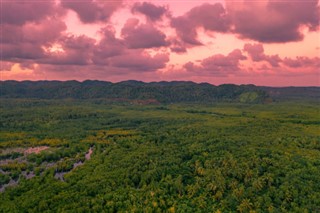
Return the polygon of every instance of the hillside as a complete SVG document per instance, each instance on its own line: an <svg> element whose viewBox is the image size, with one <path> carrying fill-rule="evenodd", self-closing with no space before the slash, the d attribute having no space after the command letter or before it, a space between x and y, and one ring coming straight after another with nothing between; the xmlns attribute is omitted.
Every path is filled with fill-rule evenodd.
<svg viewBox="0 0 320 213"><path fill-rule="evenodd" d="M1 89L0 98L25 98L48 99L63 99L67 98L78 99L104 99L116 101L145 100L151 100L162 103L193 102L210 102L223 101L262 102L267 96L266 92L255 86L251 85L242 85L240 86L228 84L217 86L205 83L198 84L193 82L176 81L170 82L156 82L146 83L132 80L116 83L97 81L86 81L82 82L74 81L35 81L37 82L27 81L20 82L14 81L7 81L1 82Z"/></svg>
<svg viewBox="0 0 320 213"><path fill-rule="evenodd" d="M148 103L209 103L222 101L233 102L258 103L269 101L308 100L320 100L320 87L263 87L252 85L244 85L224 84L219 86L215 86L207 83L196 83L188 81L179 81L165 82L167 81L145 83L145 82L131 80L115 83L100 81L94 81L88 80L83 82L73 81L4 81L0 82L0 98L24 98L47 99L64 99L68 98L75 99L103 99L114 102L124 102L141 101Z"/></svg>
<svg viewBox="0 0 320 213"><path fill-rule="evenodd" d="M274 100L283 100L281 101L290 100L299 101L299 100L303 101L308 100L312 100L319 101L320 99L320 87L259 87L264 91Z"/></svg>

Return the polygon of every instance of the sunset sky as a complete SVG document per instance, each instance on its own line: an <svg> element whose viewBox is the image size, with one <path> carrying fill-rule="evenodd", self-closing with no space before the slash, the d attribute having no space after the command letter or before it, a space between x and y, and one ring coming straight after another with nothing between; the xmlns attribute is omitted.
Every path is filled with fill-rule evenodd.
<svg viewBox="0 0 320 213"><path fill-rule="evenodd" d="M199 82L207 82L217 85L225 83L266 85L271 86L320 86L320 38L319 25L320 3L316 0L269 1L241 0L234 1L230 0L213 1L181 0L166 1L162 0L145 1L97 0L1 0L1 61L0 74L1 80L102 80L116 82L131 79L145 81L166 81L181 80Z"/></svg>

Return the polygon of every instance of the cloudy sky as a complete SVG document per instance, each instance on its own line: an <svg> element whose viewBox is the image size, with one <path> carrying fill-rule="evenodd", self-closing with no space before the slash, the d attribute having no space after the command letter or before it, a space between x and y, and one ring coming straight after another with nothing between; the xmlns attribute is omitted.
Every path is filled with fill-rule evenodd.
<svg viewBox="0 0 320 213"><path fill-rule="evenodd" d="M218 1L186 0L153 0L149 1L91 0L1 0L1 61L0 74L1 80L81 80L92 79L116 82L130 79L146 81L156 81L189 80L197 82L207 82L217 85L225 83L266 85L275 86L320 86L320 39L319 24L320 4L318 0L293 0L289 1L261 0L222 0Z"/></svg>

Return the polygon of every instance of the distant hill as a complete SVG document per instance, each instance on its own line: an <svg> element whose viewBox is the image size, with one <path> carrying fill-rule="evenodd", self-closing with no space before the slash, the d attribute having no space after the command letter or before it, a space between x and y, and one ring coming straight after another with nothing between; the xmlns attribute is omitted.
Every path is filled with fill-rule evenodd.
<svg viewBox="0 0 320 213"><path fill-rule="evenodd" d="M320 87L259 87L264 91L274 100L279 101L296 100L300 100L302 101L307 100L320 101Z"/></svg>
<svg viewBox="0 0 320 213"><path fill-rule="evenodd" d="M126 101L140 103L177 103L181 102L190 103L198 102L207 103L221 101L252 103L256 103L268 101L272 99L277 99L309 97L315 99L319 98L320 91L320 87L292 87L284 88L258 87L254 85L242 85L224 84L219 86L215 86L207 83L202 83L198 84L190 81L178 81L166 82L166 81L146 83L132 80L115 83L100 81L94 81L88 80L83 82L71 81L0 81L0 98L25 98L48 99L64 99L68 98L77 99L103 99L111 101L121 102Z"/></svg>

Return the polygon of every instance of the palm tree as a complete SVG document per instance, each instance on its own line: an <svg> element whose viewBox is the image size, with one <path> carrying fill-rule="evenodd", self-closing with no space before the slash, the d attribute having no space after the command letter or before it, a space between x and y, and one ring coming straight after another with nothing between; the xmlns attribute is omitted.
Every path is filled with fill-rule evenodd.
<svg viewBox="0 0 320 213"><path fill-rule="evenodd" d="M267 183L269 187L271 186L274 181L273 176L272 174L268 173L266 173L263 177L265 182Z"/></svg>
<svg viewBox="0 0 320 213"><path fill-rule="evenodd" d="M212 182L208 184L207 187L208 191L213 192L215 192L216 191L218 187L216 183L214 182Z"/></svg>
<svg viewBox="0 0 320 213"><path fill-rule="evenodd" d="M239 188L235 188L237 189L233 190L233 194L236 199L239 200L240 200L244 193L244 187L242 186Z"/></svg>
<svg viewBox="0 0 320 213"><path fill-rule="evenodd" d="M241 203L237 208L238 211L242 213L243 212L251 210L251 209L253 205L250 201L250 199L243 199Z"/></svg>
<svg viewBox="0 0 320 213"><path fill-rule="evenodd" d="M245 172L244 177L245 175L244 180L244 182L247 183L252 180L253 176L254 176L254 172L250 169L248 168Z"/></svg>
<svg viewBox="0 0 320 213"><path fill-rule="evenodd" d="M214 196L214 197L216 200L220 200L223 196L223 192L221 191L217 191Z"/></svg>
<svg viewBox="0 0 320 213"><path fill-rule="evenodd" d="M262 190L264 186L264 180L260 178L259 178L255 180L254 180L252 184L253 188L258 191Z"/></svg>

